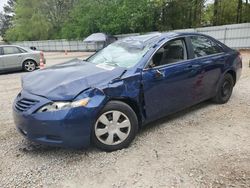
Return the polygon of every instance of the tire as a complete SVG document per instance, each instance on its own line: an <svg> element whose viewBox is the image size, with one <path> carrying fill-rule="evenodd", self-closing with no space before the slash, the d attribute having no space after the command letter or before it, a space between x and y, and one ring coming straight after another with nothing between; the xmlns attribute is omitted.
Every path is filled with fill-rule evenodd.
<svg viewBox="0 0 250 188"><path fill-rule="evenodd" d="M27 72L34 72L32 71L36 70L36 68L37 66L35 61L31 60L26 60L23 64L23 70Z"/></svg>
<svg viewBox="0 0 250 188"><path fill-rule="evenodd" d="M219 87L216 95L213 99L214 102L218 104L224 104L228 102L232 94L234 85L234 80L231 74L226 74L223 79L219 85Z"/></svg>
<svg viewBox="0 0 250 188"><path fill-rule="evenodd" d="M92 132L92 141L95 146L100 149L109 152L122 149L128 147L135 137L138 130L138 121L137 117L135 113L131 107L125 103L118 101L109 101L106 105L101 111L93 127Z"/></svg>

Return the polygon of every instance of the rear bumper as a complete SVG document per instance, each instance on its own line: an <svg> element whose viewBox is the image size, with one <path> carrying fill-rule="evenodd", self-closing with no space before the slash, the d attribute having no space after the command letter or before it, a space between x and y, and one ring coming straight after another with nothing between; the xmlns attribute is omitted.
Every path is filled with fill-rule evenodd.
<svg viewBox="0 0 250 188"><path fill-rule="evenodd" d="M97 110L96 108L89 108L81 107L53 112L33 113L38 109L37 106L42 106L48 102L48 100L44 98L41 101L41 97L36 96L32 96L34 100L34 98L39 98L41 102L30 109L24 112L20 112L15 106L16 100L13 106L13 115L15 124L18 130L23 136L29 140L39 143L53 146L57 146L71 148L84 148L88 147L90 143L91 129L94 122ZM28 96L22 96L27 97Z"/></svg>

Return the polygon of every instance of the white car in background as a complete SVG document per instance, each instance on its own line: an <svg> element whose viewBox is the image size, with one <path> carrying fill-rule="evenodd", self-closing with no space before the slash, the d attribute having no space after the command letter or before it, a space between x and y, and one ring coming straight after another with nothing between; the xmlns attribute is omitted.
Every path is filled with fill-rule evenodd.
<svg viewBox="0 0 250 188"><path fill-rule="evenodd" d="M31 72L39 68L41 60L44 64L46 61L43 52L39 51L35 51L30 49L14 45L0 45L0 72L10 71L15 70L23 70L29 72Z"/></svg>

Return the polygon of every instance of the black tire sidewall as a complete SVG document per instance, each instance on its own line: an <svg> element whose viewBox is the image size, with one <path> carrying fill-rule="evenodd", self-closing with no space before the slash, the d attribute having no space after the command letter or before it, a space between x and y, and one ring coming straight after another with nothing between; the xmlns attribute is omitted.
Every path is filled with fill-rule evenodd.
<svg viewBox="0 0 250 188"><path fill-rule="evenodd" d="M109 151L108 152L122 149L128 147L135 137L137 132L138 132L138 120L136 115L132 108L130 106L123 102L117 101L109 101L105 106L100 112L97 117L92 128L91 139L93 144L98 148L105 151ZM117 145L107 145L101 142L96 138L95 131L95 124L97 120L102 114L112 110L116 110L120 111L126 115L129 119L131 124L131 129L129 134L127 138L121 143Z"/></svg>
<svg viewBox="0 0 250 188"><path fill-rule="evenodd" d="M219 86L217 94L215 98L215 102L220 103L218 104L223 104L229 101L230 98L232 94L234 85L234 80L232 76L230 75L232 74L226 74L222 80ZM230 93L225 97L222 96L222 87L223 85L227 80L230 84Z"/></svg>

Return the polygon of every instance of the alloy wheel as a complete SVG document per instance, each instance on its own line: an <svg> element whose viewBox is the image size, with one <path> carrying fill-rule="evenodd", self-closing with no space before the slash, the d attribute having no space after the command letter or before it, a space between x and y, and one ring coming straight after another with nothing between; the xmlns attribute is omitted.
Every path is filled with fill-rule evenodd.
<svg viewBox="0 0 250 188"><path fill-rule="evenodd" d="M27 61L24 66L26 71L27 71L31 72L35 70L36 66L34 62L32 61Z"/></svg>

